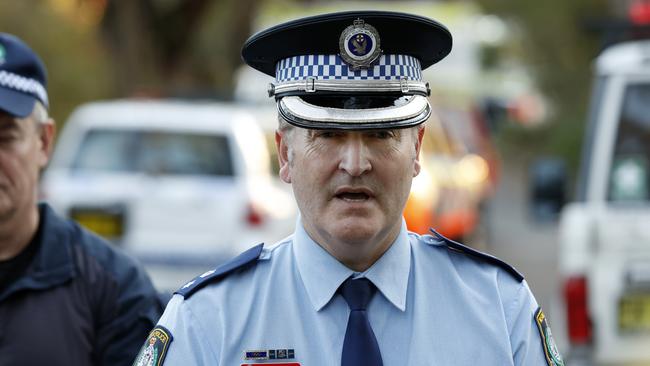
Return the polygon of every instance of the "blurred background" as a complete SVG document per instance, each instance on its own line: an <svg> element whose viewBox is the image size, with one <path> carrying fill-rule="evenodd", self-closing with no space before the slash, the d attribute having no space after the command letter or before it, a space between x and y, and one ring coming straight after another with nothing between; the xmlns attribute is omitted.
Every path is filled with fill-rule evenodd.
<svg viewBox="0 0 650 366"><path fill-rule="evenodd" d="M41 196L58 210L111 240L143 261L160 291L168 291L260 240L269 244L292 232L296 211L289 186L279 183L272 135L277 121L273 103L265 90L272 79L241 65L241 44L254 32L286 20L326 12L359 9L395 10L431 17L448 26L455 40L451 55L423 73L432 88L433 117L428 121L422 155L423 171L415 180L405 213L409 229L423 234L432 226L442 234L502 258L524 274L549 318L558 345L569 364L650 364L650 230L646 224L650 168L648 131L650 123L650 46L642 41L650 35L650 2L639 0L316 1L312 0L6 0L0 2L0 31L17 34L41 55L48 69L51 112L61 131L53 161L44 175Z"/></svg>

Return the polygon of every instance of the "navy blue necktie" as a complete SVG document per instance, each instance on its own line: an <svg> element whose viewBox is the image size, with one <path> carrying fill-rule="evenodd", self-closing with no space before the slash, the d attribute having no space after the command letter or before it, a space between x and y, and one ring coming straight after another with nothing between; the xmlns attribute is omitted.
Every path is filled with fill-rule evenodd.
<svg viewBox="0 0 650 366"><path fill-rule="evenodd" d="M368 279L364 278L355 280L349 278L340 286L340 293L346 301L351 311L349 317L343 346L341 366L382 366L383 364L378 344L367 317L366 308L372 297L376 291L376 287Z"/></svg>

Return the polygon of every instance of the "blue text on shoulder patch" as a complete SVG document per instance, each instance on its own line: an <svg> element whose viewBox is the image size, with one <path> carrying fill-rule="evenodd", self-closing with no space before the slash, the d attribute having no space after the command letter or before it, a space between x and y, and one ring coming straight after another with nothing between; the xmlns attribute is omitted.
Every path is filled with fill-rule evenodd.
<svg viewBox="0 0 650 366"><path fill-rule="evenodd" d="M179 294L187 299L195 292L209 283L224 278L229 274L239 269L243 268L256 262L262 251L263 247L263 243L262 243L247 250L236 257L213 270L206 272L192 280L175 292L175 294Z"/></svg>
<svg viewBox="0 0 650 366"><path fill-rule="evenodd" d="M160 366L163 362L168 348L173 338L170 332L165 328L159 325L157 325L150 333L145 343L138 354L133 365L134 366Z"/></svg>
<svg viewBox="0 0 650 366"><path fill-rule="evenodd" d="M434 230L430 229L431 233L445 244L448 249L456 251L501 267L513 276L519 282L523 281L524 277L513 267L507 263L491 255L479 251L449 239L443 236Z"/></svg>

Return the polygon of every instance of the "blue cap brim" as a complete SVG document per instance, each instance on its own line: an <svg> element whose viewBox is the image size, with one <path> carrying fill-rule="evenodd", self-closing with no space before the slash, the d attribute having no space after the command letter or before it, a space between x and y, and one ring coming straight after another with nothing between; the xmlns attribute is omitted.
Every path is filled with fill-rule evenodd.
<svg viewBox="0 0 650 366"><path fill-rule="evenodd" d="M37 99L32 96L16 91L9 89L0 87L0 109L15 117L22 118L29 116L32 112Z"/></svg>

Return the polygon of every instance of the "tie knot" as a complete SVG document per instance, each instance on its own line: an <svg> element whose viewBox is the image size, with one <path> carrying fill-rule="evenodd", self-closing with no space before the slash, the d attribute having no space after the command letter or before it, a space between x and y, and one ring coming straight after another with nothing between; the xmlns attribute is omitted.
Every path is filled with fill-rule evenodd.
<svg viewBox="0 0 650 366"><path fill-rule="evenodd" d="M364 278L356 279L348 278L341 286L340 290L341 294L348 304L349 308L352 310L365 310L376 290L376 287L368 279Z"/></svg>

